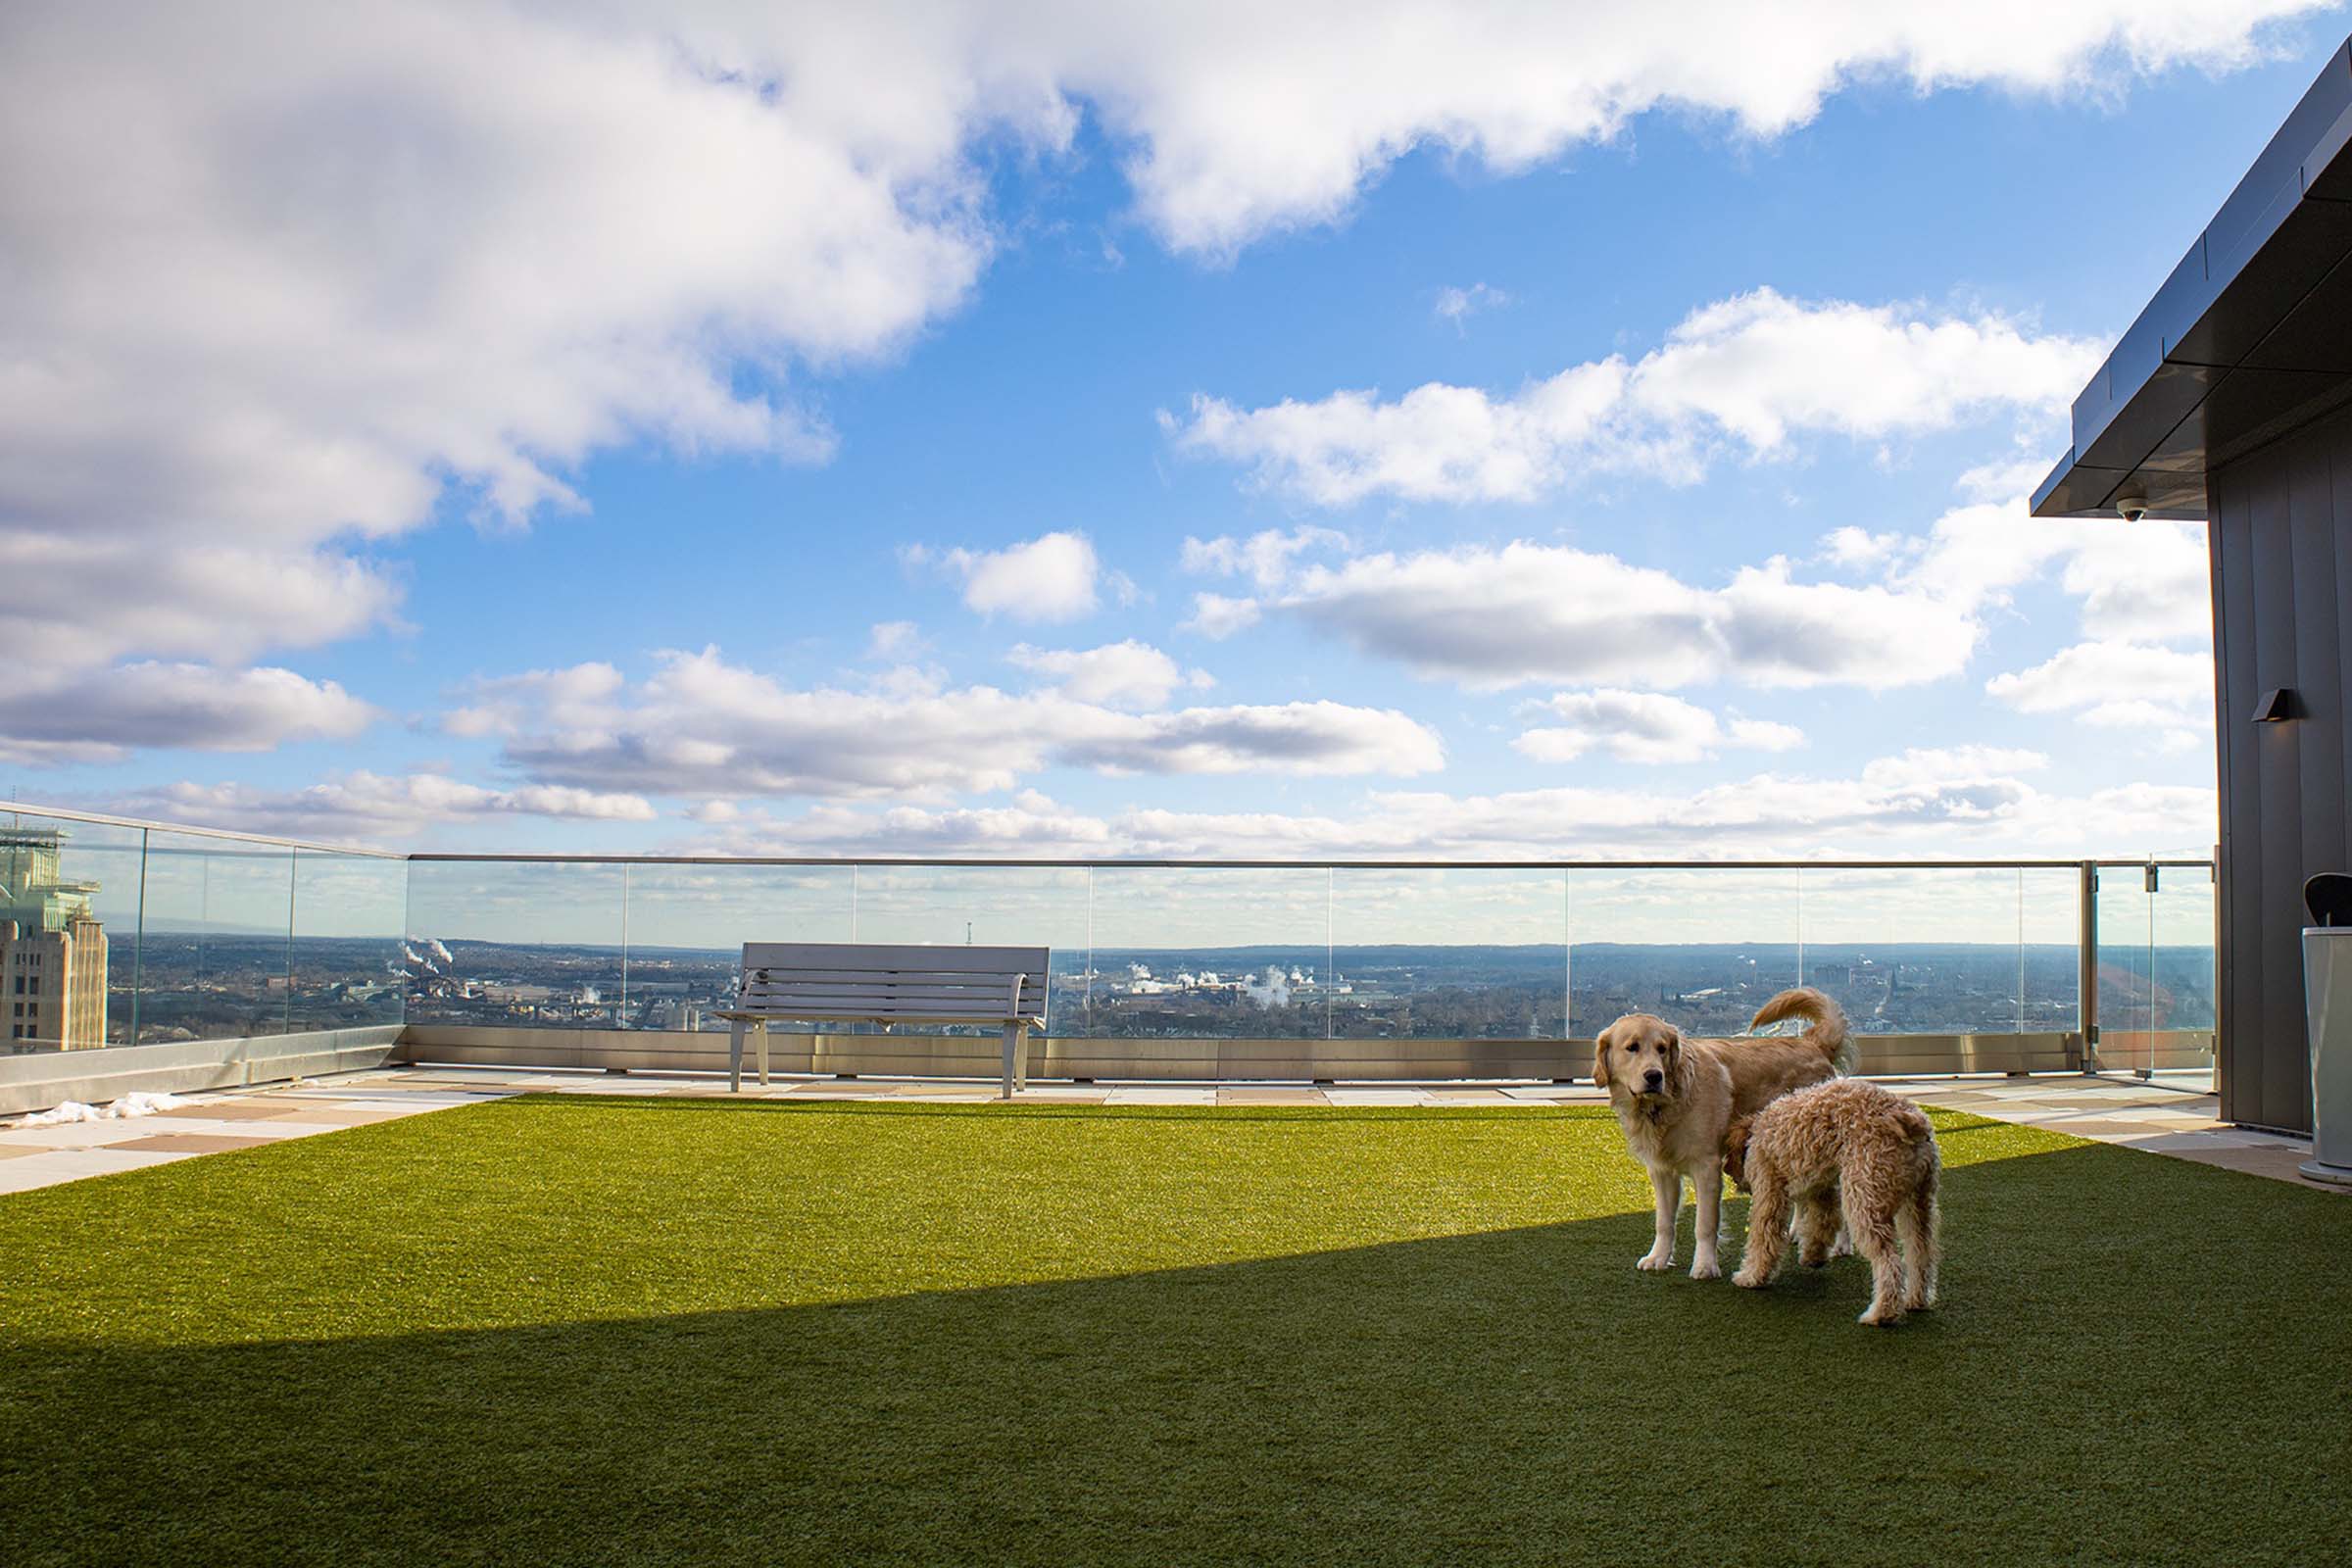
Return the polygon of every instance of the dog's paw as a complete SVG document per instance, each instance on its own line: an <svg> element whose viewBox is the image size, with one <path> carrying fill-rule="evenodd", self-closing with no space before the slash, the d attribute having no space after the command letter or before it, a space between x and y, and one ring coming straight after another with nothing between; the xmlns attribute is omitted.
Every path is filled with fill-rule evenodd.
<svg viewBox="0 0 2352 1568"><path fill-rule="evenodd" d="M1690 1273L1690 1277L1694 1280L1710 1280L1720 1278L1723 1272L1718 1261L1712 1257L1695 1259Z"/></svg>
<svg viewBox="0 0 2352 1568"><path fill-rule="evenodd" d="M1733 1276L1732 1282L1738 1287L1745 1289L1762 1289L1769 1283L1767 1277L1760 1271L1744 1267Z"/></svg>
<svg viewBox="0 0 2352 1568"><path fill-rule="evenodd" d="M1656 1272L1669 1270L1673 1267L1672 1254L1654 1250L1639 1259L1636 1266L1642 1271Z"/></svg>
<svg viewBox="0 0 2352 1568"><path fill-rule="evenodd" d="M1867 1326L1893 1327L1901 1321L1904 1312L1898 1307L1880 1308L1874 1303L1872 1307L1864 1311L1856 1321Z"/></svg>

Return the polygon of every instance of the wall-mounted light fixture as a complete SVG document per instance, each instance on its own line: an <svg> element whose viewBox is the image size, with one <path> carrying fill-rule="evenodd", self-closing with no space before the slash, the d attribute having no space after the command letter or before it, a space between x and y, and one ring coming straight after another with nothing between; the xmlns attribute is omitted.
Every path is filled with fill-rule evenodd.
<svg viewBox="0 0 2352 1568"><path fill-rule="evenodd" d="M2296 716L2295 693L2292 688L2278 688L2267 692L2257 706L2253 716L2256 723L2271 723L2286 721Z"/></svg>

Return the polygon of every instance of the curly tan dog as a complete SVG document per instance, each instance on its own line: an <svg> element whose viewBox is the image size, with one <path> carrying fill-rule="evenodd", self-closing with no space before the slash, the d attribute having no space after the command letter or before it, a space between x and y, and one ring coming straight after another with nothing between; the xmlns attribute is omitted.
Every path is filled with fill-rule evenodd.
<svg viewBox="0 0 2352 1568"><path fill-rule="evenodd" d="M1651 1173L1655 1202L1655 1244L1637 1266L1653 1272L1672 1268L1683 1178L1691 1178L1697 1211L1692 1279L1718 1278L1718 1232L1726 1133L1735 1120L1749 1116L1792 1089L1826 1080L1851 1067L1851 1050L1844 1016L1835 1002L1815 989L1800 988L1777 994L1755 1016L1751 1029L1794 1015L1813 1023L1802 1037L1688 1042L1674 1026L1646 1013L1622 1016L1596 1038L1592 1080L1608 1092L1631 1150Z"/></svg>
<svg viewBox="0 0 2352 1568"><path fill-rule="evenodd" d="M1841 1214L1856 1249L1874 1269L1874 1295L1859 1322L1891 1325L1906 1313L1935 1305L1939 1259L1939 1153L1929 1119L1916 1105L1866 1081L1844 1078L1790 1094L1772 1102L1732 1134L1733 1152L1743 1153L1745 1179L1753 1191L1745 1257L1733 1283L1749 1289L1768 1285L1784 1250L1793 1210L1804 1262L1819 1262Z"/></svg>

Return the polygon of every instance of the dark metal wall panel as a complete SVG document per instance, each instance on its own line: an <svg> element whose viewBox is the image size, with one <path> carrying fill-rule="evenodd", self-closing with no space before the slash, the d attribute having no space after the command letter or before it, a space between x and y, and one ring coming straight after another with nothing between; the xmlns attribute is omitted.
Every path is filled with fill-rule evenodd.
<svg viewBox="0 0 2352 1568"><path fill-rule="evenodd" d="M2215 472L2211 485L2222 828L2220 993L2225 1117L2242 1122L2302 1131L2310 1127L2310 1084L2303 1026L2300 947L2302 882L2315 871L2352 868L2352 725L2346 724L2346 700L2352 697L2352 415L2338 413ZM2256 725L2251 715L2263 693L2283 686L2298 694L2293 721Z"/></svg>
<svg viewBox="0 0 2352 1568"><path fill-rule="evenodd" d="M2259 862L2261 940L2254 975L2259 988L2242 1014L2268 1046L2294 1022L2283 1003L2300 993L2300 944L2276 941L2276 912L2282 888L2298 883L2304 851L2297 724L2253 725L2256 795L2262 829L2254 844ZM2253 612L2254 682L2257 692L2297 685L2291 517L2293 475L2305 442L2290 442L2280 449L2278 462L2250 494ZM2290 1062L2267 1048L2263 1054L2262 1105L2273 1112L2291 1096Z"/></svg>
<svg viewBox="0 0 2352 1568"><path fill-rule="evenodd" d="M2237 781L2253 779L2252 731L2239 718L2253 710L2251 649L2237 647L2238 629L2252 626L2250 530L2243 526L2229 526L2224 519L2243 514L2239 493L2249 486L2239 476L2226 471L2212 476L2209 544L2215 615L2217 758L2221 807L2217 865L2217 996L2220 1040L2217 1050L2223 1116L2236 1120L2259 1103L2261 1057L2249 1034L2235 1029L2241 970L2249 966L2239 949L2257 949L2259 877L2240 873L2238 815L2231 808L2240 797Z"/></svg>

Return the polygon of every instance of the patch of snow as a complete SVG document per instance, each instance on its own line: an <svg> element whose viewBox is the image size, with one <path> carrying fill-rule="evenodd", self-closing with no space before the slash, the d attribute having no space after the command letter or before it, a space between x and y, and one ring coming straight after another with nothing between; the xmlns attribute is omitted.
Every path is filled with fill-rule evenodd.
<svg viewBox="0 0 2352 1568"><path fill-rule="evenodd" d="M173 1095L133 1092L103 1107L69 1101L47 1110L26 1115L13 1124L18 1127L37 1127L143 1116L180 1107L191 1102Z"/></svg>

